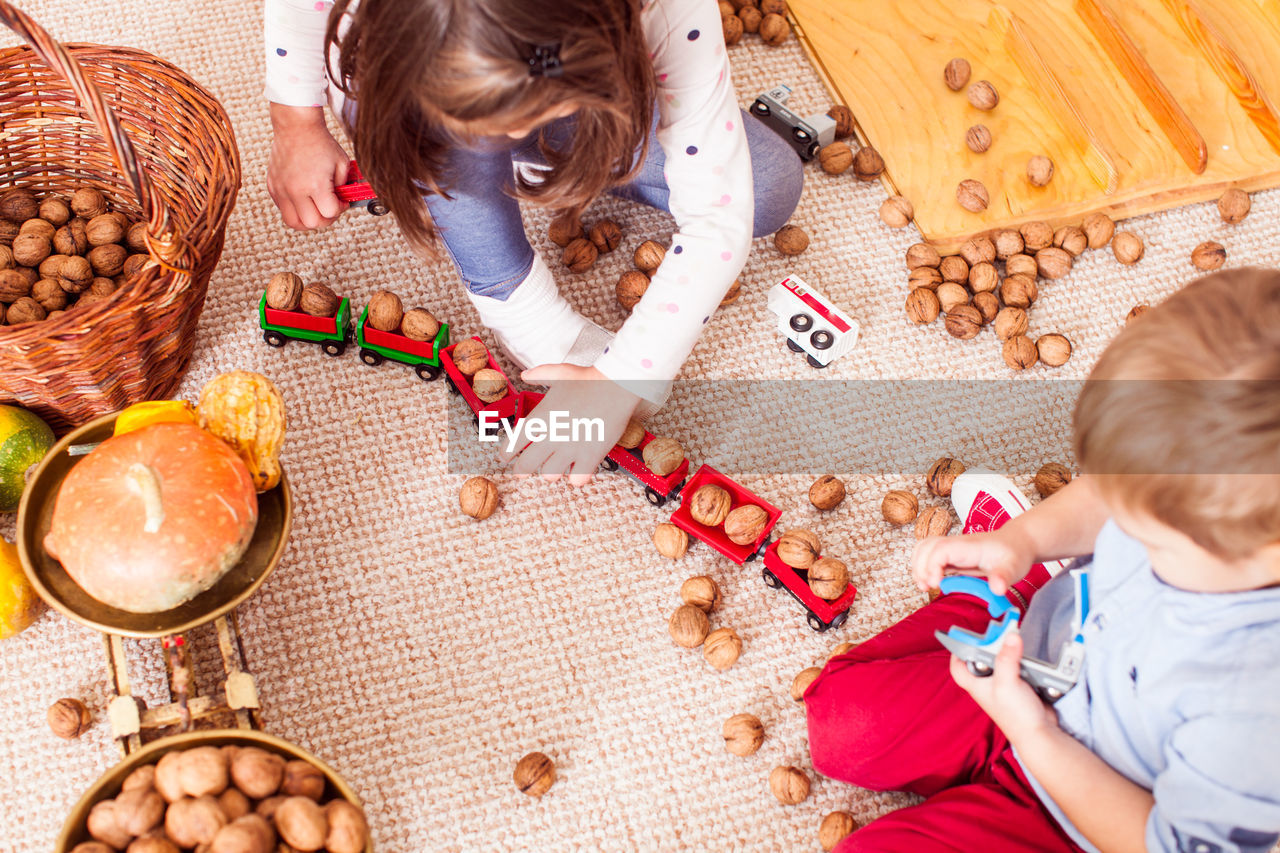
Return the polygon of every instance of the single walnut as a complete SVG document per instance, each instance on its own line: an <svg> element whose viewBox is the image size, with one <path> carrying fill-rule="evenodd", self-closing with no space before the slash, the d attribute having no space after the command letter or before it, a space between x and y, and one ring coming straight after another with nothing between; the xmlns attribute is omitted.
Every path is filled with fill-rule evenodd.
<svg viewBox="0 0 1280 853"><path fill-rule="evenodd" d="M688 605L696 607L705 613L709 614L718 608L722 600L721 593L716 582L710 576L696 576L688 579L681 586L680 595L683 602Z"/></svg>
<svg viewBox="0 0 1280 853"><path fill-rule="evenodd" d="M933 536L944 536L948 534L954 522L950 510L945 507L931 506L923 509L915 521L914 532L917 539L921 539Z"/></svg>
<svg viewBox="0 0 1280 853"><path fill-rule="evenodd" d="M131 251L138 253L149 253L149 247L147 243L147 222L140 222L131 223L126 232L126 244Z"/></svg>
<svg viewBox="0 0 1280 853"><path fill-rule="evenodd" d="M36 267L52 253L52 246L50 240L41 234L28 232L20 234L14 238L11 249L12 255L17 264L29 267Z"/></svg>
<svg viewBox="0 0 1280 853"><path fill-rule="evenodd" d="M216 798L220 807L229 820L233 821L252 812L252 805L248 797L238 789L234 787L229 787ZM283 759L280 764L283 766Z"/></svg>
<svg viewBox="0 0 1280 853"><path fill-rule="evenodd" d="M741 293L741 280L736 278L720 301L719 306L722 307L737 301Z"/></svg>
<svg viewBox="0 0 1280 853"><path fill-rule="evenodd" d="M6 245L0 245L0 270L8 270L15 267L16 263L12 255L11 247Z"/></svg>
<svg viewBox="0 0 1280 853"><path fill-rule="evenodd" d="M1119 262L1126 265L1132 265L1138 263L1144 255L1144 246L1142 241L1137 235L1130 232L1119 232L1112 237L1112 247L1114 255Z"/></svg>
<svg viewBox="0 0 1280 853"><path fill-rule="evenodd" d="M669 621L669 633L673 641L678 645L685 648L696 648L702 644L710 630L709 621L706 613L698 607L686 604L677 608L673 613Z"/></svg>
<svg viewBox="0 0 1280 853"><path fill-rule="evenodd" d="M20 224L0 217L0 245L9 246L20 231Z"/></svg>
<svg viewBox="0 0 1280 853"><path fill-rule="evenodd" d="M75 215L87 220L107 212L107 205L106 200L102 193L92 188L81 188L74 192L70 201L70 206Z"/></svg>
<svg viewBox="0 0 1280 853"><path fill-rule="evenodd" d="M753 754L758 751L764 739L765 733L764 727L758 717L748 713L740 713L731 717L723 724L722 731L726 751L736 756L745 757Z"/></svg>
<svg viewBox="0 0 1280 853"><path fill-rule="evenodd" d="M975 153L984 153L989 149L992 143L992 135L989 129L984 125L979 124L970 127L966 132L965 138L966 146Z"/></svg>
<svg viewBox="0 0 1280 853"><path fill-rule="evenodd" d="M229 762L230 776L236 787L246 795L255 799L262 799L276 794L283 780L285 765L285 761L280 755L255 747L244 747L236 752L235 756Z"/></svg>
<svg viewBox="0 0 1280 853"><path fill-rule="evenodd" d="M908 283L912 289L919 287L935 291L942 281L941 271L935 267L921 266L910 271L908 277Z"/></svg>
<svg viewBox="0 0 1280 853"><path fill-rule="evenodd" d="M1036 342L1036 347L1040 361L1049 366L1056 367L1063 365L1069 360L1072 352L1072 346L1069 340L1061 334L1052 333L1040 336Z"/></svg>
<svg viewBox="0 0 1280 853"><path fill-rule="evenodd" d="M288 797L301 796L319 802L324 794L326 786L326 780L322 772L308 761L297 759L286 761L284 778L281 784L280 794Z"/></svg>
<svg viewBox="0 0 1280 853"><path fill-rule="evenodd" d="M894 490L887 493L882 500L881 507L882 516L886 522L896 526L900 526L914 521L918 513L918 501L915 495L908 491L902 490Z"/></svg>
<svg viewBox="0 0 1280 853"><path fill-rule="evenodd" d="M0 271L0 303L10 303L31 294L33 287L26 275L16 270L5 269Z"/></svg>
<svg viewBox="0 0 1280 853"><path fill-rule="evenodd" d="M956 306L944 315L944 326L947 332L954 337L964 340L968 340L977 336L983 324L982 314L976 307L966 304Z"/></svg>
<svg viewBox="0 0 1280 853"><path fill-rule="evenodd" d="M149 764L140 766L130 773L121 784L121 791L155 788L156 765Z"/></svg>
<svg viewBox="0 0 1280 853"><path fill-rule="evenodd" d="M78 737L90 728L92 720L91 714L87 708L80 700L73 698L63 698L58 700L47 710L47 721L52 731L60 738L71 739Z"/></svg>
<svg viewBox="0 0 1280 853"><path fill-rule="evenodd" d="M975 293L972 299L972 305L977 308L982 316L983 326L993 322L1001 307L998 297L993 292L987 291Z"/></svg>
<svg viewBox="0 0 1280 853"><path fill-rule="evenodd" d="M994 328L996 336L1002 341L1006 341L1013 337L1025 334L1028 328L1028 318L1024 309L1011 306L1007 306L1000 309L994 320Z"/></svg>
<svg viewBox="0 0 1280 853"><path fill-rule="evenodd" d="M5 322L9 325L17 325L30 322L38 322L44 320L47 315L46 309L31 297L23 297L9 305L5 317Z"/></svg>
<svg viewBox="0 0 1280 853"><path fill-rule="evenodd" d="M993 263L996 259L996 248L992 238L986 235L979 235L968 240L961 246L959 255L970 267L982 263Z"/></svg>
<svg viewBox="0 0 1280 853"><path fill-rule="evenodd" d="M1081 227L1086 236L1088 248L1095 249L1104 247L1110 242L1115 230L1115 224L1110 217L1102 213L1094 213L1085 218Z"/></svg>
<svg viewBox="0 0 1280 853"><path fill-rule="evenodd" d="M162 823L167 805L161 795L152 789L135 788L131 791L122 791L115 800L115 817L118 824L127 834L134 837L144 835Z"/></svg>
<svg viewBox="0 0 1280 853"><path fill-rule="evenodd" d="M1000 296L1005 305L1025 309L1029 308L1038 297L1038 287L1034 278L1021 274L1008 276L1002 284Z"/></svg>
<svg viewBox="0 0 1280 853"><path fill-rule="evenodd" d="M969 266L961 256L949 256L942 259L940 263L939 270L944 281L962 284L967 281L969 273Z"/></svg>
<svg viewBox="0 0 1280 853"><path fill-rule="evenodd" d="M618 446L627 449L633 449L639 446L644 439L646 433L643 422L632 417L617 442Z"/></svg>
<svg viewBox="0 0 1280 853"><path fill-rule="evenodd" d="M998 92L990 82L985 80L980 80L969 87L967 91L967 98L970 104L977 109L987 111L994 109L998 105L999 99Z"/></svg>
<svg viewBox="0 0 1280 853"><path fill-rule="evenodd" d="M775 246L781 254L788 256L798 255L806 250L809 245L809 236L805 231L797 226L788 224L779 229L774 235L773 240Z"/></svg>
<svg viewBox="0 0 1280 853"><path fill-rule="evenodd" d="M513 781L518 790L531 797L540 797L547 792L556 780L555 765L549 757L540 752L532 752L520 758L513 772Z"/></svg>
<svg viewBox="0 0 1280 853"><path fill-rule="evenodd" d="M711 527L717 527L722 524L729 513L732 502L731 497L727 491L721 487L710 483L701 487L695 492L689 502L689 509L691 517L700 524Z"/></svg>
<svg viewBox="0 0 1280 853"><path fill-rule="evenodd" d="M758 29L759 34L764 42L771 46L777 46L783 44L787 39L791 31L789 23L783 16L776 14L765 14L760 23Z"/></svg>
<svg viewBox="0 0 1280 853"><path fill-rule="evenodd" d="M42 219L50 223L56 228L66 224L71 219L72 213L68 202L63 198L56 196L48 196L39 203L38 216Z"/></svg>
<svg viewBox="0 0 1280 853"><path fill-rule="evenodd" d="M942 457L933 463L926 475L925 485L930 492L939 497L947 497L951 495L953 485L957 477L964 473L966 467L963 462L951 457Z"/></svg>
<svg viewBox="0 0 1280 853"><path fill-rule="evenodd" d="M297 275L291 272L281 272L274 275L270 280L265 290L266 304L273 309L287 311L296 311L299 306L304 285L302 279Z"/></svg>
<svg viewBox="0 0 1280 853"><path fill-rule="evenodd" d="M376 330L387 332L397 331L404 315L402 302L399 296L389 291L382 290L377 292L371 297L367 306L366 323Z"/></svg>
<svg viewBox="0 0 1280 853"><path fill-rule="evenodd" d="M0 217L15 223L20 223L39 216L39 204L34 193L30 190L25 188L15 188L0 194Z"/></svg>
<svg viewBox="0 0 1280 853"><path fill-rule="evenodd" d="M312 316L329 317L337 316L341 301L334 291L326 285L318 283L311 283L304 287L298 304L302 311Z"/></svg>
<svg viewBox="0 0 1280 853"><path fill-rule="evenodd" d="M938 268L941 262L941 257L935 248L925 243L917 243L908 248L906 255L906 262L908 269L912 270L922 267Z"/></svg>
<svg viewBox="0 0 1280 853"><path fill-rule="evenodd" d="M772 770L769 777L769 783L771 791L781 804L788 805L795 805L808 798L810 790L810 783L806 774L798 768L787 766L779 766Z"/></svg>
<svg viewBox="0 0 1280 853"><path fill-rule="evenodd" d="M186 796L195 798L220 794L225 789L229 781L228 761L225 755L217 748L210 746L204 746L185 750L178 765L178 783Z"/></svg>
<svg viewBox="0 0 1280 853"><path fill-rule="evenodd" d="M1004 343L1002 349L1003 358L1006 364L1015 370L1024 370L1034 366L1038 359L1037 349L1034 342L1025 335L1016 335L1008 338Z"/></svg>
<svg viewBox="0 0 1280 853"><path fill-rule="evenodd" d="M973 213L980 213L986 209L990 201L987 189L981 182L973 179L966 179L959 184L956 191L957 202L966 210Z"/></svg>
<svg viewBox="0 0 1280 853"><path fill-rule="evenodd" d="M745 30L743 22L740 18L735 15L729 15L727 16L722 16L722 33L725 44L731 46L737 44L741 38Z"/></svg>
<svg viewBox="0 0 1280 853"><path fill-rule="evenodd" d="M1073 226L1064 226L1055 231L1053 242L1054 247L1063 249L1073 257L1078 257L1089 245L1088 236L1081 227Z"/></svg>
<svg viewBox="0 0 1280 853"><path fill-rule="evenodd" d="M1055 169L1053 161L1045 155L1034 155L1028 160L1026 171L1028 182L1037 187L1043 187L1048 185L1052 179Z"/></svg>
<svg viewBox="0 0 1280 853"><path fill-rule="evenodd" d="M552 220L548 228L548 238L558 246L565 247L572 241L583 236L583 227L580 219L576 216L561 216Z"/></svg>
<svg viewBox="0 0 1280 853"><path fill-rule="evenodd" d="M1133 306L1127 314L1125 320L1126 325L1127 325L1150 310L1150 305L1144 303Z"/></svg>
<svg viewBox="0 0 1280 853"><path fill-rule="evenodd" d="M1191 259L1194 266L1203 271L1212 271L1221 268L1226 260L1226 251L1223 245L1214 241L1207 241L1198 245L1192 252Z"/></svg>
<svg viewBox="0 0 1280 853"><path fill-rule="evenodd" d="M400 323L400 333L409 339L423 342L433 340L439 332L441 325L437 318L426 309L416 307L405 311Z"/></svg>
<svg viewBox="0 0 1280 853"><path fill-rule="evenodd" d="M95 247L113 243L117 243L124 239L126 233L119 220L116 216L108 213L92 217L85 227L86 236L90 245Z"/></svg>
<svg viewBox="0 0 1280 853"><path fill-rule="evenodd" d="M472 376L489 365L489 352L482 342L474 338L468 338L455 345L451 351L451 357L459 372L467 376Z"/></svg>
<svg viewBox="0 0 1280 853"><path fill-rule="evenodd" d="M1028 254L1020 253L1009 257L1006 261L1006 273L1008 276L1019 275L1027 276L1033 278L1038 275L1038 267L1033 254Z"/></svg>
<svg viewBox="0 0 1280 853"><path fill-rule="evenodd" d="M775 14L785 16L787 11L785 0L758 0L757 4L763 14Z"/></svg>
<svg viewBox="0 0 1280 853"><path fill-rule="evenodd" d="M724 521L724 530L730 541L738 545L753 545L760 539L768 524L768 516L765 510L757 505L745 504L730 511Z"/></svg>
<svg viewBox="0 0 1280 853"><path fill-rule="evenodd" d="M687 533L673 524L664 522L657 525L652 536L652 540L656 548L661 555L672 560L680 559L687 551L689 540Z"/></svg>
<svg viewBox="0 0 1280 853"><path fill-rule="evenodd" d="M324 806L328 827L325 843L325 850L329 853L364 853L369 839L368 822L360 808L344 800L332 800ZM215 850L210 853L219 853Z"/></svg>
<svg viewBox="0 0 1280 853"><path fill-rule="evenodd" d="M944 80L949 89L953 91L959 91L967 85L971 76L971 65L966 59L957 57L950 60L944 68Z"/></svg>
<svg viewBox="0 0 1280 853"><path fill-rule="evenodd" d="M737 660L741 653L743 643L740 637L732 628L722 627L708 633L703 644L703 656L707 663L718 671L724 671L730 668Z"/></svg>
<svg viewBox="0 0 1280 853"><path fill-rule="evenodd" d="M46 220L38 218L26 220L19 226L19 235L28 234L35 234L45 238L47 240L51 241L56 231L56 227Z"/></svg>
<svg viewBox="0 0 1280 853"><path fill-rule="evenodd" d="M974 265L969 269L968 284L975 294L993 293L999 285L999 274L994 264L989 262L982 262Z"/></svg>
<svg viewBox="0 0 1280 853"><path fill-rule="evenodd" d="M839 104L831 106L826 115L835 121L835 139L843 139L852 135L854 128L854 117L851 110L846 105ZM742 16L742 10L738 14Z"/></svg>
<svg viewBox="0 0 1280 853"><path fill-rule="evenodd" d="M794 677L789 689L789 694L794 701L799 702L803 700L804 694L812 683L821 673L821 668L817 667L808 667L800 672Z"/></svg>
<svg viewBox="0 0 1280 853"><path fill-rule="evenodd" d="M1071 271L1073 264L1073 255L1064 248L1051 247L1037 251L1035 257L1039 275L1048 280L1055 280L1064 277Z"/></svg>
<svg viewBox="0 0 1280 853"><path fill-rule="evenodd" d="M120 824L115 811L115 801L109 799L100 801L93 806L88 815L86 829L93 838L108 845L113 849L124 849L133 838Z"/></svg>
<svg viewBox="0 0 1280 853"><path fill-rule="evenodd" d="M879 215L882 221L891 228L903 228L910 224L914 216L914 207L909 200L901 196L893 196L886 199L882 204L879 210Z"/></svg>
<svg viewBox="0 0 1280 853"><path fill-rule="evenodd" d="M486 403L493 403L503 398L508 393L508 386L506 378L500 371L489 368L482 368L476 372L472 378L472 390L479 399Z"/></svg>
<svg viewBox="0 0 1280 853"><path fill-rule="evenodd" d="M90 247L87 236L85 221L79 218L74 218L56 231L52 241L54 252L65 255L80 255L86 253Z"/></svg>
<svg viewBox="0 0 1280 853"><path fill-rule="evenodd" d="M744 32L749 33L758 33L763 18L763 14L756 6L744 5L738 10L737 15L743 21ZM837 128L837 136L839 136L839 132Z"/></svg>
<svg viewBox="0 0 1280 853"><path fill-rule="evenodd" d="M969 303L969 294L963 285L953 282L945 282L938 287L936 294L943 313L949 313L958 306L965 305Z"/></svg>
<svg viewBox="0 0 1280 853"><path fill-rule="evenodd" d="M819 152L819 161L823 170L829 174L838 175L849 169L853 163L854 156L850 146L843 142L836 141L822 147Z"/></svg>
<svg viewBox="0 0 1280 853"><path fill-rule="evenodd" d="M796 569L808 570L819 556L821 549L818 537L808 529L794 528L785 532L776 543L776 553L783 563Z"/></svg>
<svg viewBox="0 0 1280 853"><path fill-rule="evenodd" d="M814 562L808 571L808 584L815 595L827 601L835 601L847 590L849 583L849 574L846 564L837 559L829 557L822 557Z"/></svg>
<svg viewBox="0 0 1280 853"><path fill-rule="evenodd" d="M820 476L811 486L808 495L811 504L818 510L825 511L833 509L841 503L846 496L846 488L843 481L831 474Z"/></svg>
<svg viewBox="0 0 1280 853"><path fill-rule="evenodd" d="M130 278L140 273L144 270L151 266L155 266L149 255L143 254L132 254L127 257L122 267L121 275Z"/></svg>
<svg viewBox="0 0 1280 853"><path fill-rule="evenodd" d="M600 254L612 252L620 244L622 237L622 230L617 222L610 220L602 220L590 228L589 235L590 240Z"/></svg>
<svg viewBox="0 0 1280 853"><path fill-rule="evenodd" d="M1226 224L1237 224L1247 217L1251 209L1251 200L1249 195L1238 188L1230 188L1220 198L1217 205L1221 218Z"/></svg>
<svg viewBox="0 0 1280 853"><path fill-rule="evenodd" d="M1024 252L1032 255L1036 252L1052 245L1054 231L1048 223L1041 221L1034 221L1022 225L1020 231L1024 244Z"/></svg>
<svg viewBox="0 0 1280 853"><path fill-rule="evenodd" d="M573 240L566 246L562 255L562 262L572 273L583 273L592 267L597 259L599 254L596 247L590 240L580 237Z"/></svg>
<svg viewBox="0 0 1280 853"><path fill-rule="evenodd" d="M459 493L459 507L464 514L478 520L484 520L491 516L497 508L498 502L498 490L496 484L487 478L480 476L476 476L465 481Z"/></svg>
<svg viewBox="0 0 1280 853"><path fill-rule="evenodd" d="M996 252L996 257L1001 260L1006 260L1023 252L1024 248L1023 239L1019 231L1012 229L1001 229L993 232L992 239Z"/></svg>
<svg viewBox="0 0 1280 853"><path fill-rule="evenodd" d="M633 262L637 269L647 274L651 274L656 271L665 257L666 249L656 241L648 240L640 244L636 249L633 255Z"/></svg>
<svg viewBox="0 0 1280 853"><path fill-rule="evenodd" d="M935 292L924 287L919 287L910 292L906 301L906 311L909 318L912 322L920 325L932 323L941 311L940 302Z"/></svg>
<svg viewBox="0 0 1280 853"><path fill-rule="evenodd" d="M628 311L632 310L646 292L650 282L650 278L641 271L631 270L623 273L620 277L615 288L616 297L619 304Z"/></svg>
<svg viewBox="0 0 1280 853"><path fill-rule="evenodd" d="M179 778L179 768L181 761L181 751L175 750L164 754L155 765L154 785L156 789L170 804L184 797Z"/></svg>
<svg viewBox="0 0 1280 853"><path fill-rule="evenodd" d="M831 851L846 837L851 834L858 828L858 824L849 813L842 811L833 811L824 816L821 822L819 830L819 842L824 851Z"/></svg>
<svg viewBox="0 0 1280 853"><path fill-rule="evenodd" d="M198 798L185 797L170 804L165 816L165 831L169 838L181 847L191 848L210 843L219 830L227 823L227 818L212 795Z"/></svg>
<svg viewBox="0 0 1280 853"><path fill-rule="evenodd" d="M274 816L274 822L281 839L287 844L301 851L317 851L324 847L328 829L328 823L323 809L315 802L308 798L300 796L294 796L288 798L277 807Z"/></svg>
<svg viewBox="0 0 1280 853"><path fill-rule="evenodd" d="M1069 469L1058 463L1046 463L1037 472L1034 478L1035 487L1041 496L1047 498L1064 487L1072 481L1072 475Z"/></svg>
<svg viewBox="0 0 1280 853"><path fill-rule="evenodd" d="M667 477L676 471L684 460L685 456L683 447L677 440L665 437L658 437L645 444L642 450L642 458L648 468L659 477Z"/></svg>
<svg viewBox="0 0 1280 853"><path fill-rule="evenodd" d="M877 150L868 145L860 148L854 156L852 166L855 176L860 181L868 182L878 179L884 171L885 167L884 160Z"/></svg>
<svg viewBox="0 0 1280 853"><path fill-rule="evenodd" d="M94 248L89 251L87 258L96 275L109 277L119 275L123 272L123 266L127 257L127 250L122 246L115 244L106 244Z"/></svg>

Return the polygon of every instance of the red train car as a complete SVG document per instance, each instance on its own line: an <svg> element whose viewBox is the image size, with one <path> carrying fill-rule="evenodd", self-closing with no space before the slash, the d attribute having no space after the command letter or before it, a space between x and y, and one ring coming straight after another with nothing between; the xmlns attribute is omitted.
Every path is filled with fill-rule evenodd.
<svg viewBox="0 0 1280 853"><path fill-rule="evenodd" d="M709 545L714 549L739 565L754 560L764 552L771 532L781 516L781 510L705 463L696 471L683 490L681 503L669 520L692 537ZM716 485L726 490L731 498L731 510L747 504L753 504L762 508L768 517L768 522L755 542L743 545L732 542L725 533L723 527L709 527L694 520L688 505L688 499L704 485Z"/></svg>
<svg viewBox="0 0 1280 853"><path fill-rule="evenodd" d="M829 602L815 595L809 586L806 573L788 565L777 555L777 543L773 542L765 552L762 574L766 584L775 589L784 588L806 609L808 625L815 631L822 632L839 627L846 621L849 610L856 596L857 589L851 584L839 598Z"/></svg>

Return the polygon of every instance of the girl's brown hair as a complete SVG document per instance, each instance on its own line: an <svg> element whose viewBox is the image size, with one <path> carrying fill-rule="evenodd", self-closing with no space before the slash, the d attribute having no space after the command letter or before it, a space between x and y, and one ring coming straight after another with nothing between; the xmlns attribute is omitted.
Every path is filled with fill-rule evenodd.
<svg viewBox="0 0 1280 853"><path fill-rule="evenodd" d="M1280 271L1238 268L1196 281L1131 323L1102 353L1078 400L1074 418L1076 453L1084 472L1093 476L1102 494L1185 534L1203 548L1224 559L1242 558L1280 539Z"/></svg>
<svg viewBox="0 0 1280 853"><path fill-rule="evenodd" d="M361 169L411 241L427 248L436 235L422 198L422 189L448 194L447 157L451 147L483 144L477 136L533 126L559 107L574 106L575 134L565 148L553 148L543 136L538 142L550 168L536 184L517 177L517 194L538 204L576 214L605 189L626 180L640 164L647 144L655 98L654 74L644 37L638 0L359 0L342 34L343 17L356 0L337 0L330 16L326 44L339 50L337 86L357 103L353 125L348 128ZM558 45L559 74L531 74L530 60L539 45Z"/></svg>

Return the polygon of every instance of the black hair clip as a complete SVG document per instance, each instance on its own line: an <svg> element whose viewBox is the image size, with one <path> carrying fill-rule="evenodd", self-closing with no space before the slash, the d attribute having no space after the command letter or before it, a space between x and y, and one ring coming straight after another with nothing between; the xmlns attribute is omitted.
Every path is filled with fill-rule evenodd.
<svg viewBox="0 0 1280 853"><path fill-rule="evenodd" d="M541 77L557 77L562 74L563 70L559 54L562 46L558 43L538 45L533 48L533 55L528 58L530 76Z"/></svg>

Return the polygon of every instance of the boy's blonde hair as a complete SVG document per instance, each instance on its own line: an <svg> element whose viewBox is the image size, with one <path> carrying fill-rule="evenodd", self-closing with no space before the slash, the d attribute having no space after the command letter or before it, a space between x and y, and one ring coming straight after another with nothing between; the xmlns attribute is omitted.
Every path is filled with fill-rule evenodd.
<svg viewBox="0 0 1280 853"><path fill-rule="evenodd" d="M1280 540L1280 271L1240 268L1199 279L1130 324L1103 352L1078 400L1074 418L1076 453L1081 465L1108 498L1184 533L1207 551L1227 560L1239 559Z"/></svg>

